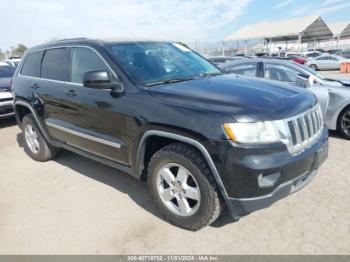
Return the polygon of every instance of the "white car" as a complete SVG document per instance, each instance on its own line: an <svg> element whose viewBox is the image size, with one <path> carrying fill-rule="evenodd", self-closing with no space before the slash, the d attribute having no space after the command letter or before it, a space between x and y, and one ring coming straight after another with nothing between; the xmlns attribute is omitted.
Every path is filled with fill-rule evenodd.
<svg viewBox="0 0 350 262"><path fill-rule="evenodd" d="M11 79L14 73L15 69L13 66L11 66L4 62L0 62L0 118L2 118L9 117L14 115L13 104L13 98L11 88Z"/></svg>
<svg viewBox="0 0 350 262"><path fill-rule="evenodd" d="M19 57L12 57L8 59L5 59L4 62L8 64L9 64L9 65L14 67L16 68L20 62L21 60L21 58Z"/></svg>
<svg viewBox="0 0 350 262"><path fill-rule="evenodd" d="M305 65L316 71L319 70L340 70L341 64L341 63L346 62L350 62L350 59L347 59L343 57L335 55L322 55L315 58L307 60L307 61Z"/></svg>

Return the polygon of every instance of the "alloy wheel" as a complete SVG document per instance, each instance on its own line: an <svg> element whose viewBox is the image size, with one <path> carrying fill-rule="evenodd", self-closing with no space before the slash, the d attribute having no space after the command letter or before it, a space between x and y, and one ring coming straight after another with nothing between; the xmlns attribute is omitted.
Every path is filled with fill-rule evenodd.
<svg viewBox="0 0 350 262"><path fill-rule="evenodd" d="M174 163L170 163L161 167L157 175L157 190L160 198L167 208L172 212L177 215L182 216L190 216L194 214L198 209L200 205L201 197L200 189L196 180L194 176L183 166L179 164Z"/></svg>
<svg viewBox="0 0 350 262"><path fill-rule="evenodd" d="M346 133L349 137L350 135L350 110L347 111L347 112L343 114L341 121L341 128L343 129L344 133Z"/></svg>
<svg viewBox="0 0 350 262"><path fill-rule="evenodd" d="M39 140L38 139L38 135L36 131L32 125L31 124L27 124L25 127L24 132L26 144L27 144L32 153L36 154L39 152L40 148Z"/></svg>

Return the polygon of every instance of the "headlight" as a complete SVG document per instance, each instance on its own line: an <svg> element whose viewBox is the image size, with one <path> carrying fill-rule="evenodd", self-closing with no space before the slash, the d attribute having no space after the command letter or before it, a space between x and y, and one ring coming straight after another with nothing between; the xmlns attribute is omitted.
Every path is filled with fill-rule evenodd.
<svg viewBox="0 0 350 262"><path fill-rule="evenodd" d="M266 122L246 123L228 123L224 124L224 129L229 138L238 143L259 143L263 144L267 143L282 142L286 143L288 139L288 131L284 125L283 121L264 121Z"/></svg>

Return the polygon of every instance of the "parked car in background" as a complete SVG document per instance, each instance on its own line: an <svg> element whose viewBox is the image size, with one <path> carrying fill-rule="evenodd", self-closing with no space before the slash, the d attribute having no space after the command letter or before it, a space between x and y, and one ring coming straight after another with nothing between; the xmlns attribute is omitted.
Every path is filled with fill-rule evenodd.
<svg viewBox="0 0 350 262"><path fill-rule="evenodd" d="M264 208L302 188L310 182L328 154L328 131L324 126L321 110L316 98L309 92L302 89L295 90L284 84L270 81L262 81L224 74L210 62L179 43L139 41L109 42L85 39L76 39L48 43L28 50L13 79L16 119L23 132L25 152L36 161L46 161L55 157L58 148L64 148L120 169L139 179L147 180L152 197L157 207L166 219L178 226L191 230L197 230L215 221L225 207L235 220L256 210ZM307 126L297 124L304 119L312 129L308 134L300 137L298 134L307 132Z"/></svg>
<svg viewBox="0 0 350 262"><path fill-rule="evenodd" d="M298 55L290 55L286 57L280 57L276 56L278 57L273 56L263 57L261 58L272 59L287 60L295 62L301 64L305 64L305 63L307 59L306 57Z"/></svg>
<svg viewBox="0 0 350 262"><path fill-rule="evenodd" d="M247 59L246 57L238 56L220 56L216 57L208 57L207 59L213 63L218 66L234 61L242 59Z"/></svg>
<svg viewBox="0 0 350 262"><path fill-rule="evenodd" d="M350 50L339 50L341 51L337 51L336 54L336 55L341 56L345 58L350 59Z"/></svg>
<svg viewBox="0 0 350 262"><path fill-rule="evenodd" d="M306 51L308 52L303 52L303 55L309 59L312 58L317 57L321 55L322 55L322 53L318 51Z"/></svg>
<svg viewBox="0 0 350 262"><path fill-rule="evenodd" d="M333 55L331 54L336 54L336 56L338 52L342 51L342 49L331 49L326 51L328 52L326 53Z"/></svg>
<svg viewBox="0 0 350 262"><path fill-rule="evenodd" d="M0 118L2 118L9 117L14 115L13 106L13 98L11 88L11 80L15 71L14 67L11 66L4 62L0 62Z"/></svg>
<svg viewBox="0 0 350 262"><path fill-rule="evenodd" d="M319 70L340 70L341 64L341 63L346 62L350 62L350 60L340 56L336 55L323 55L307 60L305 64L307 66L316 71Z"/></svg>
<svg viewBox="0 0 350 262"><path fill-rule="evenodd" d="M330 130L337 130L345 139L350 139L350 81L340 81L327 78L307 67L299 64L284 60L253 59L248 61L239 61L232 63L223 69L225 72L254 77L262 78L289 83L300 88L306 88L315 94L321 105L325 123Z"/></svg>
<svg viewBox="0 0 350 262"><path fill-rule="evenodd" d="M21 60L21 58L19 57L13 57L6 59L3 61L10 65L16 68L20 62Z"/></svg>

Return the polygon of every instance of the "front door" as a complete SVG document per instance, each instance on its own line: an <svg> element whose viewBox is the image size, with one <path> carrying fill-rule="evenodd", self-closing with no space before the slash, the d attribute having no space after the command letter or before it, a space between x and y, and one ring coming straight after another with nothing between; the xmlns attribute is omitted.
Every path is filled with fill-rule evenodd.
<svg viewBox="0 0 350 262"><path fill-rule="evenodd" d="M124 96L120 96L116 95L110 90L87 88L83 86L83 77L86 72L103 70L109 72L111 76L116 77L108 65L100 55L94 50L88 47L75 47L71 49L71 56L70 77L66 84L65 111L67 122L65 128L68 134L68 144L75 147L121 164L128 165L127 148L124 131L127 124L124 116L121 109L126 106Z"/></svg>

